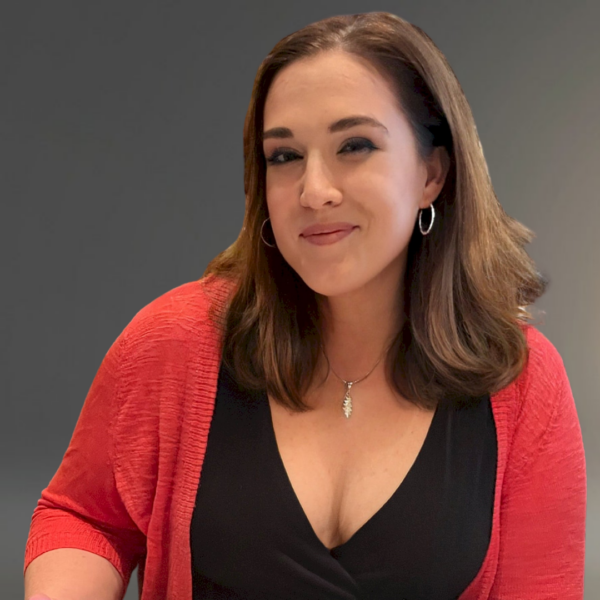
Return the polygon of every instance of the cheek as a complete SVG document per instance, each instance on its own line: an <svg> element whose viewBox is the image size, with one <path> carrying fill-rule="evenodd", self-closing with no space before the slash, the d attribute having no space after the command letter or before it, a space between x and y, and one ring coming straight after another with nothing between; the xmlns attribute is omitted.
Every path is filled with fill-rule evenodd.
<svg viewBox="0 0 600 600"><path fill-rule="evenodd" d="M370 213L369 217L376 223L379 230L399 233L412 229L416 212L418 208L419 197L415 186L409 180L398 177L389 177L378 186L372 186L363 193L367 201L362 203L365 210Z"/></svg>
<svg viewBox="0 0 600 600"><path fill-rule="evenodd" d="M387 205L386 207L377 218L377 224L372 233L374 239L390 246L392 251L402 249L409 241L414 228L414 220L415 216L411 203L398 201L393 205Z"/></svg>
<svg viewBox="0 0 600 600"><path fill-rule="evenodd" d="M282 213L290 208L292 195L291 192L290 187L286 185L281 180L277 181L275 177L270 178L267 174L267 178L265 184L265 193L267 205L270 215L273 216L273 213Z"/></svg>
<svg viewBox="0 0 600 600"><path fill-rule="evenodd" d="M270 227L275 235L277 244L282 252L287 253L293 245L296 228L300 226L296 221L297 212L293 209L293 204L290 200L290 193L282 186L277 187L272 186L266 190L266 199L269 221L264 228Z"/></svg>

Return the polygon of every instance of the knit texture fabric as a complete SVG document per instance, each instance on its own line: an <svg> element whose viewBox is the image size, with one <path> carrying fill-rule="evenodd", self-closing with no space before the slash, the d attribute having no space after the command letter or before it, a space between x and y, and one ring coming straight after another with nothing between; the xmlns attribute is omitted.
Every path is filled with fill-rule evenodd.
<svg viewBox="0 0 600 600"><path fill-rule="evenodd" d="M210 276L174 288L139 311L108 350L92 383L62 462L34 508L25 550L24 569L40 554L58 548L79 548L106 558L118 570L127 588L133 569L138 565L138 585L141 600L192 600L190 525L214 407L222 349L221 334L208 318L208 307L214 302L224 305L231 288L226 280ZM585 455L577 411L563 361L553 344L533 325L524 326L529 349L528 364L516 380L490 397L499 443L491 541L481 569L459 600L544 600L552 598L575 600L583 599L587 487Z"/></svg>

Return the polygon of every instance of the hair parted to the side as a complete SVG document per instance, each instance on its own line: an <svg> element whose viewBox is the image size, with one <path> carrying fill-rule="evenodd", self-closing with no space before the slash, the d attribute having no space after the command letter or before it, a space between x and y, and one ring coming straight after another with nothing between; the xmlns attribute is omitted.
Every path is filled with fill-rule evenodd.
<svg viewBox="0 0 600 600"><path fill-rule="evenodd" d="M330 50L343 51L367 60L392 86L414 133L421 158L427 158L436 146L445 146L451 162L443 189L435 201L436 217L431 233L422 237L416 222L409 245L404 285L404 325L387 353L386 370L390 383L405 399L430 410L443 401L458 406L505 387L519 375L527 362L526 321L534 318L527 307L545 292L548 282L523 248L536 236L531 230L506 214L495 195L472 113L461 86L443 54L420 28L386 11L336 16L313 23L281 39L261 64L255 79L244 127L244 145L246 210L243 227L237 240L209 263L203 275L207 291L211 282L223 278L235 284L221 312L211 311L211 317L223 332L223 362L234 372L240 384L251 390L264 389L280 403L300 412L309 409L302 399L314 380L324 325L315 294L286 262L277 248L267 247L261 240L261 227L268 216L265 191L266 166L262 146L263 114L267 94L276 73L295 61Z"/></svg>

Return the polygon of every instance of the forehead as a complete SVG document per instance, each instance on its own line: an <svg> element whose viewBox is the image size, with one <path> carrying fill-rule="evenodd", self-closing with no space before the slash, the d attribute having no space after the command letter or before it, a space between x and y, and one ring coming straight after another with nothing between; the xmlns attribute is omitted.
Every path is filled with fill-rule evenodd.
<svg viewBox="0 0 600 600"><path fill-rule="evenodd" d="M321 116L326 120L347 112L364 112L381 119L392 111L398 112L396 99L389 84L375 69L372 65L363 59L343 52L336 51L296 61L279 72L274 79L267 95L264 111L264 123L265 129L283 124L283 120L300 122L301 118L313 122Z"/></svg>

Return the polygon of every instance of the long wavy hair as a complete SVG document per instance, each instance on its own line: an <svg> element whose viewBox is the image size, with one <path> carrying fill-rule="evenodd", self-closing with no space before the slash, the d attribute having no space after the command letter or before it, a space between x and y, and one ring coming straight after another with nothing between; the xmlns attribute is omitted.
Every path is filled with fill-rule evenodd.
<svg viewBox="0 0 600 600"><path fill-rule="evenodd" d="M324 323L316 295L287 263L277 248L267 247L261 239L261 228L268 215L265 190L266 165L262 147L263 115L267 93L276 74L295 61L329 51L341 51L366 59L391 85L414 133L420 157L427 160L436 146L444 146L451 161L444 186L435 202L436 218L430 234L422 236L416 224L409 242L402 309L406 317L387 354L385 365L387 381L407 400L430 411L441 402L464 406L485 395L503 389L521 373L529 357L525 329L534 317L527 307L545 292L549 280L540 273L523 247L536 236L531 230L506 214L495 195L472 113L460 84L443 54L422 29L386 11L328 17L290 34L277 43L258 69L244 126L244 158L245 218L238 239L209 263L201 280L208 293L212 283L225 280L231 291L224 302L214 302L210 318L223 330L223 360L241 385L250 390L265 389L278 403L300 412L310 408L303 400L316 375Z"/></svg>

